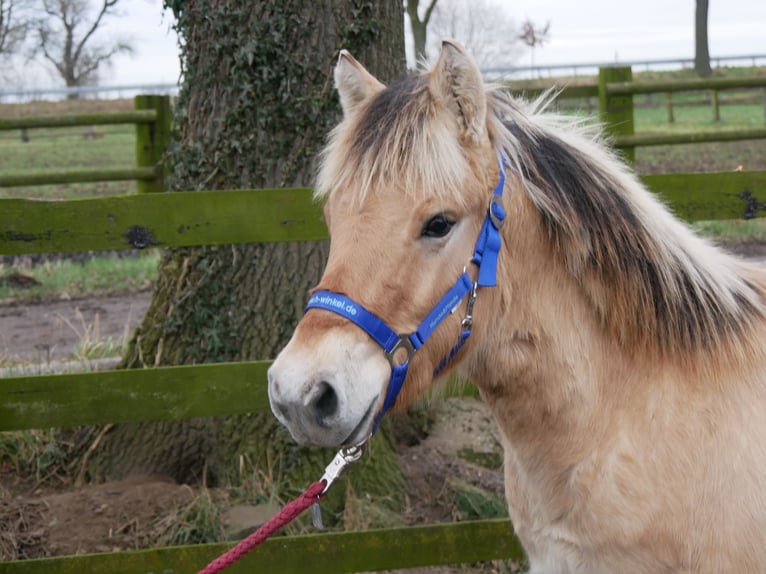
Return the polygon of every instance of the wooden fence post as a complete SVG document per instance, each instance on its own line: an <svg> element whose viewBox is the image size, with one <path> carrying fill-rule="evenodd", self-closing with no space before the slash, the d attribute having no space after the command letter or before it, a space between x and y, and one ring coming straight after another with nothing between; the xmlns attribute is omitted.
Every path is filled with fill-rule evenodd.
<svg viewBox="0 0 766 574"><path fill-rule="evenodd" d="M713 112L713 120L716 122L720 121L719 93L718 89L712 89L711 92L711 101Z"/></svg>
<svg viewBox="0 0 766 574"><path fill-rule="evenodd" d="M672 92L666 92L666 99L667 117L669 123L674 123L674 112L672 96Z"/></svg>
<svg viewBox="0 0 766 574"><path fill-rule="evenodd" d="M632 69L628 67L601 67L599 71L599 102L600 120L604 122L607 133L614 136L634 135L633 94L608 94L607 83L628 82L632 81ZM635 146L626 146L621 148L624 158L631 163L635 161Z"/></svg>
<svg viewBox="0 0 766 574"><path fill-rule="evenodd" d="M169 96L147 95L137 95L134 100L134 109L139 110L157 110L157 120L152 123L136 123L136 167L151 167L155 169L156 177L152 180L137 180L137 189L139 193L158 192L165 191L163 156L170 137L172 116Z"/></svg>

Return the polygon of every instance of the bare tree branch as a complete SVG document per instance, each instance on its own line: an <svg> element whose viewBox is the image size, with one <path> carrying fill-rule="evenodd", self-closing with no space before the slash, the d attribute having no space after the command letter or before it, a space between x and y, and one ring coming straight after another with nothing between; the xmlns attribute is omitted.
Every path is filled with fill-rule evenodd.
<svg viewBox="0 0 766 574"><path fill-rule="evenodd" d="M115 6L118 0L104 0L103 5L97 17L88 31L82 38L74 52L73 58L75 61L79 59L83 49L86 43L96 31L100 25L103 18L109 9Z"/></svg>
<svg viewBox="0 0 766 574"><path fill-rule="evenodd" d="M481 68L510 66L519 56L521 52L518 39L517 26L499 0L473 0L469 2L458 0L440 0L430 18L429 29L429 49L438 50L443 37L451 37L461 42L472 55Z"/></svg>
<svg viewBox="0 0 766 574"><path fill-rule="evenodd" d="M23 42L30 24L30 0L0 0L0 55L7 55L13 53Z"/></svg>
<svg viewBox="0 0 766 574"><path fill-rule="evenodd" d="M52 64L67 86L81 85L93 79L99 68L106 64L118 53L132 52L132 47L127 40L118 38L108 42L97 40L98 31L103 27L107 18L114 14L113 9L120 0L104 0L97 12L89 15L88 0L42 0L43 11L46 16L38 28L38 49L46 60Z"/></svg>

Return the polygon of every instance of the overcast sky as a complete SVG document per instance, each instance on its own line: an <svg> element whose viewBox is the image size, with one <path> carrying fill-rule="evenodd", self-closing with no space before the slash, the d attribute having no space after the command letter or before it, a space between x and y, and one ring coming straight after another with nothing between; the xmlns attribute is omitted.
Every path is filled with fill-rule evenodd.
<svg viewBox="0 0 766 574"><path fill-rule="evenodd" d="M693 57L693 34L694 0L499 0L499 5L504 7L518 25L527 18L540 24L550 21L550 41L542 48L537 48L534 59L536 64L627 61L634 60ZM120 56L109 71L102 72L102 84L109 85L175 83L179 75L176 35L171 29L172 15L162 10L162 0L124 0L120 4L123 16L109 23L108 33L126 35L133 39L136 50L134 56ZM766 54L766 0L710 0L709 35L711 56ZM516 63L520 66L529 65L530 55L527 50ZM39 86L52 80L40 77L33 82Z"/></svg>

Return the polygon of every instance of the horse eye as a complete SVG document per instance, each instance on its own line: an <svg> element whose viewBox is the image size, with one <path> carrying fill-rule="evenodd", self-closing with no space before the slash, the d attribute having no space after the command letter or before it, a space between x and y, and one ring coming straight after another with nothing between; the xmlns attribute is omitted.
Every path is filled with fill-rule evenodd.
<svg viewBox="0 0 766 574"><path fill-rule="evenodd" d="M446 236L455 224L455 221L451 219L442 213L431 218L423 227L421 234L422 237L439 238Z"/></svg>

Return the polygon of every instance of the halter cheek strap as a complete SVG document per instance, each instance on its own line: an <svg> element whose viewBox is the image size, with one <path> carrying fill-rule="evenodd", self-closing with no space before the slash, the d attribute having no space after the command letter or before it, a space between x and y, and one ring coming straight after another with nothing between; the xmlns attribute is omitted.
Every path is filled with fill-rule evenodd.
<svg viewBox="0 0 766 574"><path fill-rule="evenodd" d="M391 375L384 403L375 420L373 434L377 429L384 415L393 405L405 381L410 361L445 318L454 312L465 297L469 297L465 316L461 324L461 332L455 345L434 371L434 376L438 375L451 361L470 336L473 322L472 311L479 287L496 285L498 255L502 244L500 232L506 215L501 202L505 179L505 161L500 160L499 181L494 189L491 201L476 243L471 261L478 267L477 281L473 281L465 270L453 285L440 299L413 333L399 334L378 317L363 306L349 297L340 293L324 290L314 292L308 302L304 312L314 309L321 309L335 313L351 321L367 333L383 350L391 366ZM403 350L407 357L400 363L396 357L401 355Z"/></svg>

